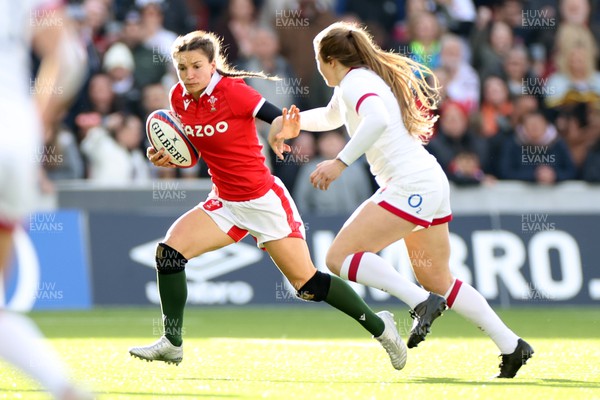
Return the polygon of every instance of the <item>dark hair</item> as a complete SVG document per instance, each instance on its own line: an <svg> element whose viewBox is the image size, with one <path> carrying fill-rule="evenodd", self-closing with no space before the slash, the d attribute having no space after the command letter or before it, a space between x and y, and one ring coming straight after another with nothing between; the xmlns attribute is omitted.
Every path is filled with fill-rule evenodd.
<svg viewBox="0 0 600 400"><path fill-rule="evenodd" d="M206 55L210 62L216 61L216 69L219 74L223 76L238 78L259 78L273 80L279 80L279 78L266 75L262 72L251 72L242 70L238 70L230 66L221 52L221 48L222 40L215 33L198 30L189 33L183 36L179 36L173 43L171 51L171 55L174 61L176 55L182 52L199 50Z"/></svg>

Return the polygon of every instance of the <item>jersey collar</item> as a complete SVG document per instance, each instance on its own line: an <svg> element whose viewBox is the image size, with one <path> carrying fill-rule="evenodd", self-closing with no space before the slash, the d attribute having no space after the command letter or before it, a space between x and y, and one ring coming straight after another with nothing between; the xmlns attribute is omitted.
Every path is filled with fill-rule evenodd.
<svg viewBox="0 0 600 400"><path fill-rule="evenodd" d="M222 79L222 75L215 71L212 76L207 86L200 96L201 97L205 95L210 96L212 93L215 87L220 81Z"/></svg>
<svg viewBox="0 0 600 400"><path fill-rule="evenodd" d="M341 84L346 78L349 74L349 73L353 71L365 67L359 66L353 66L355 67L350 67L349 69L341 80L339 84L337 85L341 85Z"/></svg>

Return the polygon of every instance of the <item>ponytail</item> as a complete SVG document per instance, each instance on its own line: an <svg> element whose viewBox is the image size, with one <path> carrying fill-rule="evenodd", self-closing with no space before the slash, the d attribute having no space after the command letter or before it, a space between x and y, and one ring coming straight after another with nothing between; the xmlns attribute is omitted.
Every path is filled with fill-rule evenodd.
<svg viewBox="0 0 600 400"><path fill-rule="evenodd" d="M437 119L431 111L436 109L439 98L439 84L437 79L429 68L409 58L396 53L385 51L375 44L370 34L365 29L354 24L343 22L338 22L331 25L315 37L315 47L320 57L325 61L335 59L345 66L350 67L366 66L380 76L391 89L399 104L404 124L410 134L424 142L431 136L433 126ZM426 81L427 76L432 76L432 84Z"/></svg>
<svg viewBox="0 0 600 400"><path fill-rule="evenodd" d="M237 69L229 65L221 52L222 39L213 33L200 30L188 33L184 36L179 36L174 42L172 46L171 53L172 59L181 52L198 50L206 55L210 62L216 61L216 71L223 76L237 78L259 78L271 80L280 80L280 78L266 75L262 72L251 72Z"/></svg>

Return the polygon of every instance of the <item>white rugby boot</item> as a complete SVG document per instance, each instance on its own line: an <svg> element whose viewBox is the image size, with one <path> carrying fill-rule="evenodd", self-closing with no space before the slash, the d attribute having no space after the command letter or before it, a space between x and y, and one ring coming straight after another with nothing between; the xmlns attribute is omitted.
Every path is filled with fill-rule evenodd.
<svg viewBox="0 0 600 400"><path fill-rule="evenodd" d="M397 329L393 314L388 311L381 311L376 314L384 321L385 327L384 332L379 337L375 337L381 344L387 352L393 366L396 370L400 370L404 368L407 360L407 348L400 335Z"/></svg>
<svg viewBox="0 0 600 400"><path fill-rule="evenodd" d="M129 348L129 353L133 356L148 361L161 361L177 365L182 361L183 351L182 346L175 346L164 336L163 336L154 343L148 346L136 347Z"/></svg>

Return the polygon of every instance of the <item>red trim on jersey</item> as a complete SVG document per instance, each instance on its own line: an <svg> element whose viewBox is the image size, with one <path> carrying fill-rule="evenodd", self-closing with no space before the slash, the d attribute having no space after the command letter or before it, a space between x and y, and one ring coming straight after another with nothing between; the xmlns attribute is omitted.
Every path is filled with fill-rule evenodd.
<svg viewBox="0 0 600 400"><path fill-rule="evenodd" d="M295 220L294 215L291 204L285 193L284 189L275 182L274 182L271 188L274 192L279 198L286 214L288 224L291 230L289 237L295 237L304 238L302 234L299 229L301 223Z"/></svg>
<svg viewBox="0 0 600 400"><path fill-rule="evenodd" d="M353 255L350 264L348 272L348 279L351 281L356 282L358 268L364 252L359 252L354 254Z"/></svg>
<svg viewBox="0 0 600 400"><path fill-rule="evenodd" d="M447 303L448 308L451 308L456 298L462 284L462 283L463 282L458 279L456 279L454 283L453 287L446 301Z"/></svg>
<svg viewBox="0 0 600 400"><path fill-rule="evenodd" d="M17 223L12 223L5 221L1 221L0 219L0 231L3 231L8 233L12 233L15 229L17 225Z"/></svg>
<svg viewBox="0 0 600 400"><path fill-rule="evenodd" d="M231 237L235 242L238 242L244 238L248 233L248 231L243 229L236 226L232 226L227 233L227 235Z"/></svg>
<svg viewBox="0 0 600 400"><path fill-rule="evenodd" d="M360 67L356 67L357 66L353 67L350 67L349 69L344 76L344 77L350 73L352 71L359 68Z"/></svg>
<svg viewBox="0 0 600 400"><path fill-rule="evenodd" d="M357 102L355 109L356 113L358 114L360 106L365 99L371 96L379 96L375 93L367 93L362 96L361 96Z"/></svg>
<svg viewBox="0 0 600 400"><path fill-rule="evenodd" d="M390 204L385 201L381 201L378 205L389 211L397 216L402 218L417 225L427 228L432 225L430 222L419 218L412 215L402 210L397 208Z"/></svg>
<svg viewBox="0 0 600 400"><path fill-rule="evenodd" d="M450 215L441 218L433 219L432 224L431 222L432 227L434 225L438 225L449 222L453 219L452 214L448 214Z"/></svg>

